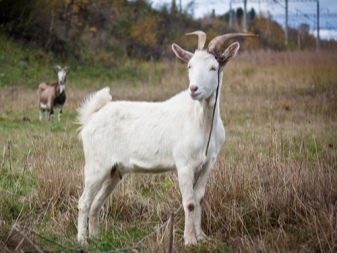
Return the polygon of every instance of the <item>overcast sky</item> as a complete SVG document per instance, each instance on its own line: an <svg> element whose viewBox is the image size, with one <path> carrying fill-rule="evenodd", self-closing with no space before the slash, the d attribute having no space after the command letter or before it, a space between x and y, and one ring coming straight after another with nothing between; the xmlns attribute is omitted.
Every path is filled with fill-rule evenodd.
<svg viewBox="0 0 337 253"><path fill-rule="evenodd" d="M294 2L297 0L289 0L288 5L288 25L291 27L297 28L300 23L308 23L311 31L315 34L317 24L316 17L312 15L317 13L317 2L299 2ZM320 38L333 38L337 40L337 0L319 0L321 17L320 20ZM262 0L261 3L255 3L259 0L252 0L254 1L247 0L247 11L251 10L251 8L254 8L258 15L261 12L267 15L268 11L276 21L284 27L285 25L285 0L280 0L276 1L270 0L271 3L265 3L267 0ZM231 0L194 0L195 5L194 8L194 17L198 18L210 13L214 10L216 15L220 15L229 11ZM164 4L171 4L172 0L149 0L152 2L152 6L156 8ZM233 0L232 9L243 8L243 0ZM178 7L181 1L182 8L185 9L187 5L192 0L175 0ZM309 14L309 16L305 16L305 14Z"/></svg>

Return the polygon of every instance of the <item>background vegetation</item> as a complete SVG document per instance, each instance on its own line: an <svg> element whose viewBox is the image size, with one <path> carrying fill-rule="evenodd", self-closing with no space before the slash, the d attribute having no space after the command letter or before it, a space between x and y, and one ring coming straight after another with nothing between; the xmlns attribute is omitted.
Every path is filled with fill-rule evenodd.
<svg viewBox="0 0 337 253"><path fill-rule="evenodd" d="M184 219L176 177L173 173L158 175L130 175L116 190L104 207L101 214L101 237L91 240L86 252L116 252L119 248L129 252L138 249L142 252L168 252L169 230L169 217L174 211L174 252L337 252L337 52L333 50L312 51L309 38L306 50L293 50L297 45L290 43L288 50L283 44L282 29L273 30L273 41L265 31L265 18L252 15L250 30L260 34L259 40L245 40L237 57L226 67L221 99L221 114L225 125L227 138L208 183L203 208L203 227L210 240L190 248L184 248L182 240ZM196 39L183 36L186 32L201 29L207 31L209 39L221 33L240 30L239 16L233 29L227 26L227 16L217 17L211 15L199 20L192 20L189 10L180 10L173 4L154 11L148 1L67 1L22 1L1 0L0 13L0 144L0 249L5 252L80 252L81 248L76 242L77 224L77 201L82 192L82 170L84 163L81 143L77 140L76 110L88 93L109 85L114 100L132 100L161 101L187 88L186 66L173 58L170 46L174 41L191 50L196 49ZM57 80L51 68L58 64L72 67L67 82L67 100L61 122L39 121L36 91L39 82Z"/></svg>
<svg viewBox="0 0 337 253"><path fill-rule="evenodd" d="M154 10L150 0L135 0L131 1L123 0L42 0L0 0L0 32L16 40L20 40L28 46L50 53L60 61L70 63L75 66L96 63L109 68L114 67L121 59L132 58L150 60L173 58L171 52L170 45L173 41L185 47L195 49L194 45L184 35L187 31L202 30L206 32L209 40L216 35L231 32L242 31L243 11L240 7L233 14L233 23L229 24L229 13L219 16L211 14L197 20L192 17L195 2L191 1L185 9L180 9L174 0L169 5L165 4ZM259 40L246 40L243 44L245 49L270 49L274 50L315 49L315 38L309 34L309 25L303 24L298 30L290 29L288 46L284 44L285 38L284 31L280 25L262 14L257 15L254 9L250 9L248 17L248 31L259 34ZM326 41L321 43L321 48L336 48L337 44L333 41Z"/></svg>

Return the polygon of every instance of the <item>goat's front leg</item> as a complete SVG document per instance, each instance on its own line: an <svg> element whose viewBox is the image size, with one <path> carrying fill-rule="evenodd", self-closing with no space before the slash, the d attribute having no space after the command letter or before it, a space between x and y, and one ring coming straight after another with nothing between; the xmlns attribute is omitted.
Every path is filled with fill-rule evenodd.
<svg viewBox="0 0 337 253"><path fill-rule="evenodd" d="M197 243L196 235L194 225L194 212L196 204L193 188L194 170L185 167L178 169L178 177L179 185L182 197L182 202L184 210L185 216L184 240L186 246L188 245L192 245Z"/></svg>
<svg viewBox="0 0 337 253"><path fill-rule="evenodd" d="M58 116L58 120L60 123L62 115L63 110L62 112L63 107L61 105L59 111Z"/></svg>
<svg viewBox="0 0 337 253"><path fill-rule="evenodd" d="M206 240L207 238L206 234L203 231L201 227L201 220L202 210L201 203L203 199L208 178L211 170L214 165L215 161L215 158L213 158L212 161L208 161L203 167L198 176L194 189L196 203L194 215L194 225L196 233L197 240Z"/></svg>

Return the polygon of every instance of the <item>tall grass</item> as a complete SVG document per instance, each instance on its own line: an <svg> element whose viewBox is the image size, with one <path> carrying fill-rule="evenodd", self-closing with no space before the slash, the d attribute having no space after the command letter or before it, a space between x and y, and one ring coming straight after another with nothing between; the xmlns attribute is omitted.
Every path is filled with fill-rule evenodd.
<svg viewBox="0 0 337 253"><path fill-rule="evenodd" d="M284 53L262 52L245 52L240 54L230 63L225 71L221 100L221 111L227 136L215 167L209 179L203 204L203 227L210 240L186 249L182 241L184 219L176 176L172 174L154 175L129 175L115 191L101 212L101 237L90 241L87 252L103 252L121 249L132 252L131 248L136 246L143 252L167 252L169 240L169 223L166 223L172 212L176 212L174 228L174 252L337 252L337 244L337 52L300 52ZM21 251L33 251L64 252L80 250L80 246L76 243L77 202L82 190L82 169L84 162L81 144L77 138L75 120L77 107L89 92L102 86L111 86L113 99L126 99L160 101L187 87L187 78L184 64L170 62L154 63L128 62L128 66L137 70L141 69L143 77L139 80L124 81L118 78L105 78L103 72L93 79L77 70L71 73L67 81L68 100L64 109L63 122L39 122L35 90L7 87L0 90L0 147L2 151L0 163L0 246L4 252Z"/></svg>

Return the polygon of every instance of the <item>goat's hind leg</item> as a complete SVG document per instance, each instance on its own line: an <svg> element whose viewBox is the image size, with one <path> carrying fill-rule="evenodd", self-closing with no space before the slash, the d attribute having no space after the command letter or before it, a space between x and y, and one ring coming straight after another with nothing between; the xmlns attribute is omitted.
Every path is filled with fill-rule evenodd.
<svg viewBox="0 0 337 253"><path fill-rule="evenodd" d="M88 218L90 209L95 198L102 185L105 178L103 173L96 173L102 171L96 168L96 170L92 167L86 165L84 169L84 190L79 200L78 206L79 210L78 219L78 231L77 240L82 244L86 243L87 234ZM93 173L88 173L88 170L92 171Z"/></svg>
<svg viewBox="0 0 337 253"><path fill-rule="evenodd" d="M43 115L45 112L47 108L46 104L45 104L41 102L39 102L39 120L42 121L43 117Z"/></svg>
<svg viewBox="0 0 337 253"><path fill-rule="evenodd" d="M54 116L54 112L53 108L50 108L48 112L48 118L49 122L51 119L52 121Z"/></svg>
<svg viewBox="0 0 337 253"><path fill-rule="evenodd" d="M43 118L43 114L45 111L45 109L40 108L39 113L39 119L41 122Z"/></svg>
<svg viewBox="0 0 337 253"><path fill-rule="evenodd" d="M118 184L121 181L122 177L116 166L113 166L109 175L106 175L106 178L102 186L94 199L90 209L89 216L89 236L91 237L95 237L99 235L99 216L101 208L104 203Z"/></svg>

